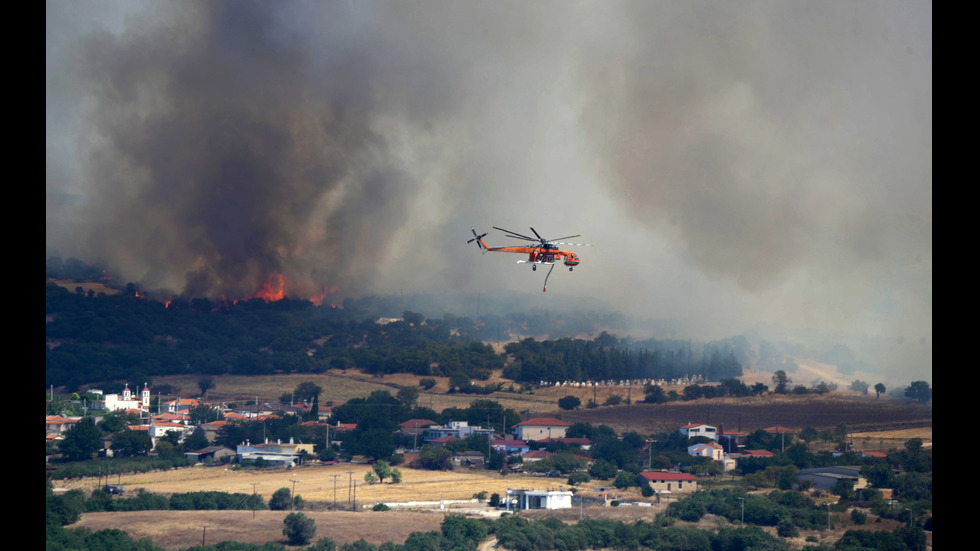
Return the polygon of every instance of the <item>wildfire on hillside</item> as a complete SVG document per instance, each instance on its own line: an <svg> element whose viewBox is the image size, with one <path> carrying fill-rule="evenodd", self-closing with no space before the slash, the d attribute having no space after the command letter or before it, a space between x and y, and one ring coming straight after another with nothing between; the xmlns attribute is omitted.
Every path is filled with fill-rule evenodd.
<svg viewBox="0 0 980 551"><path fill-rule="evenodd" d="M282 300L285 296L285 285L282 273L272 273L269 277L265 284L256 294L256 298L260 298L267 303Z"/></svg>
<svg viewBox="0 0 980 551"><path fill-rule="evenodd" d="M252 298L258 298L267 303L275 302L286 298L286 283L284 275L278 272L273 272ZM318 306L329 305L332 309L341 307L332 303L330 299L339 290L339 286L324 285L318 293L308 299L313 305ZM239 299L229 299L223 294L216 299L212 301L212 311L226 309L238 303ZM185 307L194 308L193 301L180 300L177 302ZM174 300L168 300L163 303L166 308L170 308L174 304Z"/></svg>
<svg viewBox="0 0 980 551"><path fill-rule="evenodd" d="M310 301L316 306L322 306L333 294L339 290L339 286L323 286L320 293L310 298ZM329 305L333 308L337 308L336 304L330 303Z"/></svg>

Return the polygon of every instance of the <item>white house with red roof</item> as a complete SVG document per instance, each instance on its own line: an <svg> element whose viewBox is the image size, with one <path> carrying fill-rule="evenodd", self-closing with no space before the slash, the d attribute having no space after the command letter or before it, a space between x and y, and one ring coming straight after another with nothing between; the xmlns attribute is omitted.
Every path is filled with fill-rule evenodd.
<svg viewBox="0 0 980 551"><path fill-rule="evenodd" d="M79 417L67 417L59 415L50 415L46 417L46 433L50 434L54 433L59 434L63 433L78 423L82 419Z"/></svg>
<svg viewBox="0 0 980 551"><path fill-rule="evenodd" d="M721 445L713 443L699 443L688 447L688 454L697 457L706 457L714 461L722 461L724 458L724 451Z"/></svg>
<svg viewBox="0 0 980 551"><path fill-rule="evenodd" d="M698 479L691 474L678 472L655 471L653 472L641 472L638 477L641 484L649 484L656 493L692 493L697 491Z"/></svg>
<svg viewBox="0 0 980 551"><path fill-rule="evenodd" d="M688 451L689 455L697 457L706 457L714 461L721 462L723 467L724 473L736 468L736 461L725 454L723 446L713 442L709 443L700 443L689 446Z"/></svg>
<svg viewBox="0 0 980 551"><path fill-rule="evenodd" d="M178 398L175 400L163 403L163 407L170 413L186 413L191 409L199 406L200 402L196 399L190 398Z"/></svg>
<svg viewBox="0 0 980 551"><path fill-rule="evenodd" d="M566 422L556 418L534 418L514 425L513 430L516 439L525 441L536 441L551 438L564 438L568 429L571 425Z"/></svg>
<svg viewBox="0 0 980 551"><path fill-rule="evenodd" d="M530 450L529 446L524 441L513 439L496 439L491 441L491 446L493 450L499 453L505 453L510 454L515 453L519 455L529 452Z"/></svg>

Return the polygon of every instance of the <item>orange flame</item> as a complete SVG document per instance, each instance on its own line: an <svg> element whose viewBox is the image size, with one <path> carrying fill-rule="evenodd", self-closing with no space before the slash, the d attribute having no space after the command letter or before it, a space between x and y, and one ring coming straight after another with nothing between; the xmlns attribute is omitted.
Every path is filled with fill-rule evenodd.
<svg viewBox="0 0 980 551"><path fill-rule="evenodd" d="M339 290L339 286L323 286L320 293L314 296L309 299L315 306L320 306L334 293ZM337 307L333 304L331 304L332 307Z"/></svg>
<svg viewBox="0 0 980 551"><path fill-rule="evenodd" d="M269 276L268 281L263 285L262 289L257 292L256 297L262 299L267 303L280 300L284 298L284 281L282 273L274 273Z"/></svg>

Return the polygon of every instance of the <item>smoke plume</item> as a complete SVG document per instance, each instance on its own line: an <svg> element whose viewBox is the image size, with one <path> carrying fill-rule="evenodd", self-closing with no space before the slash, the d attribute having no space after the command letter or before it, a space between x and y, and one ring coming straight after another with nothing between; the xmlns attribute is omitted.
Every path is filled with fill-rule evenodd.
<svg viewBox="0 0 980 551"><path fill-rule="evenodd" d="M583 264L571 274L555 274L531 307L599 298L620 309L731 331L761 323L844 329L931 342L931 4L883 2L531 2L74 2L53 0L47 3L47 244L49 252L105 263L126 280L187 295L250 298L275 274L283 274L286 296L309 297L328 287L342 293L539 291L543 275L515 265L513 255L481 255L465 246L471 226L482 232L496 225L526 234L532 226L546 237L581 234ZM515 243L492 231L490 245Z"/></svg>

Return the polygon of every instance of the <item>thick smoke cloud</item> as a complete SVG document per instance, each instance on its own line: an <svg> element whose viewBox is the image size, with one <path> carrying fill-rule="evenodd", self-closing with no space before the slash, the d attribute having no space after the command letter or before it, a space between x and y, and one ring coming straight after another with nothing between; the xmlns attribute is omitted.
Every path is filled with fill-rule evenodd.
<svg viewBox="0 0 980 551"><path fill-rule="evenodd" d="M532 2L199 2L185 3L51 2L47 3L47 251L109 264L122 278L191 295L252 297L272 273L283 272L288 294L305 297L335 286L341 293L540 291L543 276L515 266L512 255L481 255L464 247L471 226L486 232L493 225L547 236L578 234L596 247L580 251L585 263L572 274L557 272L529 306L549 307L596 299L629 313L684 320L690 333L729 334L756 323L843 330L931 343L932 136L931 5L927 3L851 2ZM495 231L490 244L513 244Z"/></svg>

